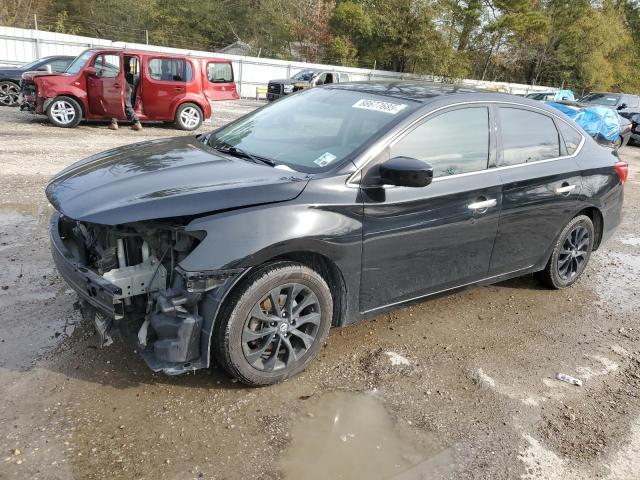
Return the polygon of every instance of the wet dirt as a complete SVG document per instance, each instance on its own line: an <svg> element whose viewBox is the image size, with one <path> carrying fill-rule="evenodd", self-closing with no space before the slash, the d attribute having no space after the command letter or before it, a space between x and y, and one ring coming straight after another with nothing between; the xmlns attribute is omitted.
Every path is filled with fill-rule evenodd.
<svg viewBox="0 0 640 480"><path fill-rule="evenodd" d="M87 155L139 140L185 134L164 126L148 126L140 133L124 128L114 132L97 123L70 130L58 129L33 116L2 107L0 117L0 479L290 479L294 478L495 479L635 479L640 468L640 245L640 148L626 146L620 154L632 165L626 189L624 221L614 238L595 254L581 282L566 291L547 291L530 277L460 292L396 311L344 329L334 329L319 357L300 376L270 388L250 389L232 381L216 367L176 378L152 373L131 347L117 341L108 349L98 349L95 336L73 308L75 297L56 272L50 257L47 235L49 208L42 192L50 175ZM218 103L214 124L222 124L256 107L256 101ZM556 381L558 371L584 380L582 388Z"/></svg>

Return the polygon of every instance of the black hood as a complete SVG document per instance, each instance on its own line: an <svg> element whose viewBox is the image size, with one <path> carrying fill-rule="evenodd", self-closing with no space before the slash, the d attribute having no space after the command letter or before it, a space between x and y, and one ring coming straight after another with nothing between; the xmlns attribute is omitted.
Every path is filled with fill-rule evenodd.
<svg viewBox="0 0 640 480"><path fill-rule="evenodd" d="M25 71L24 69L15 67L11 68L12 67L4 67L0 69L0 80L4 80L9 79L19 83L22 75Z"/></svg>
<svg viewBox="0 0 640 480"><path fill-rule="evenodd" d="M60 213L76 220L110 225L181 216L189 216L245 206L290 200L299 195L307 184L308 177L302 174L221 155L191 136L156 140L121 147L92 156L65 169L52 179L46 189L47 198Z"/></svg>

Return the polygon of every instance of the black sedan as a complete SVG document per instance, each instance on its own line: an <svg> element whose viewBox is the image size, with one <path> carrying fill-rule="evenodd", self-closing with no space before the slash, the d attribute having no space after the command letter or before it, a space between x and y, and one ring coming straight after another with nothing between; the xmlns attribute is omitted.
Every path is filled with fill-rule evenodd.
<svg viewBox="0 0 640 480"><path fill-rule="evenodd" d="M19 67L0 67L0 105L5 106L18 106L19 86L22 74L29 71L58 72L64 72L75 57L71 56L49 56L34 61Z"/></svg>
<svg viewBox="0 0 640 480"><path fill-rule="evenodd" d="M453 87L401 82L340 84L304 91L264 107L210 134L150 141L97 154L62 171L47 186L47 196L57 211L51 219L52 252L60 273L81 297L85 316L92 319L105 343L114 327L133 332L137 347L152 370L175 374L209 366L213 357L232 375L251 386L276 383L303 370L325 342L331 326L347 325L410 303L469 286L488 284L533 273L547 286L556 289L572 286L581 276L593 251L609 238L619 222L628 167L611 149L601 146L557 110L530 99Z"/></svg>

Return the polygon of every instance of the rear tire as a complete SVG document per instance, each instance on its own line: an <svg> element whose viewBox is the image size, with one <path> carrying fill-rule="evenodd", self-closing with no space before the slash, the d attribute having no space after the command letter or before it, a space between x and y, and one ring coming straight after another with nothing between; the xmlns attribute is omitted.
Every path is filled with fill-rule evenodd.
<svg viewBox="0 0 640 480"><path fill-rule="evenodd" d="M213 353L221 366L231 375L250 386L262 386L274 384L301 372L316 355L325 342L332 322L333 306L331 293L325 281L318 273L303 265L291 262L277 262L259 269L240 284L231 294L220 313L214 329Z"/></svg>
<svg viewBox="0 0 640 480"><path fill-rule="evenodd" d="M177 110L174 124L179 129L188 131L192 131L197 129L201 126L204 119L204 115L200 107L193 103L183 103Z"/></svg>
<svg viewBox="0 0 640 480"><path fill-rule="evenodd" d="M560 234L545 269L536 273L536 277L545 285L554 289L561 289L571 286L580 278L588 263L593 248L595 237L594 225L587 215L579 215L570 221Z"/></svg>
<svg viewBox="0 0 640 480"><path fill-rule="evenodd" d="M58 96L52 101L47 108L46 113L51 123L57 127L66 128L72 128L77 126L82 119L82 109L79 103L74 98L63 96Z"/></svg>

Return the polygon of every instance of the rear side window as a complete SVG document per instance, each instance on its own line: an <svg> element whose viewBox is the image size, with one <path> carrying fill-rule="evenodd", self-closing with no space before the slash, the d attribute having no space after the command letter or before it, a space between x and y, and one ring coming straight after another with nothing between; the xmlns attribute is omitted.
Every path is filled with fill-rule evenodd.
<svg viewBox="0 0 640 480"><path fill-rule="evenodd" d="M631 96L629 96L629 103L628 107L631 108L639 108L640 106L640 97L633 95Z"/></svg>
<svg viewBox="0 0 640 480"><path fill-rule="evenodd" d="M572 155L576 151L580 144L582 137L576 130L562 121L558 121L557 124L565 144L568 155Z"/></svg>
<svg viewBox="0 0 640 480"><path fill-rule="evenodd" d="M409 133L391 147L391 157L402 156L414 158L425 161L433 167L435 177L440 177L482 170L488 168L489 148L489 115L487 107L473 107L450 111L427 120Z"/></svg>
<svg viewBox="0 0 640 480"><path fill-rule="evenodd" d="M499 107L499 113L501 125L503 152L502 165L513 165L555 158L560 156L559 136L552 118L545 115L522 109Z"/></svg>
<svg viewBox="0 0 640 480"><path fill-rule="evenodd" d="M189 82L192 80L192 67L190 62L184 59L170 58L155 58L150 60L148 64L149 74L152 79L162 81Z"/></svg>
<svg viewBox="0 0 640 480"><path fill-rule="evenodd" d="M99 77L106 77L110 78L117 77L120 72L120 55L115 55L106 54L102 55L99 55L95 58L94 63L94 67L96 71L96 75Z"/></svg>
<svg viewBox="0 0 640 480"><path fill-rule="evenodd" d="M233 72L231 64L227 63L218 63L212 62L207 64L207 72L208 80L213 83L228 83L233 81Z"/></svg>

